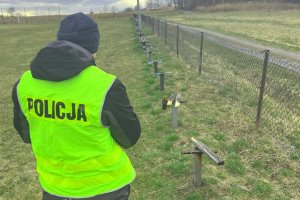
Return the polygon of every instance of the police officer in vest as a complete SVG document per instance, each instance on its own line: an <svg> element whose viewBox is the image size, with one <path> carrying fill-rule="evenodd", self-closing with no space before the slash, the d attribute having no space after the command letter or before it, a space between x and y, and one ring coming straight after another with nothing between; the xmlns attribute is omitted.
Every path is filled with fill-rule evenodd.
<svg viewBox="0 0 300 200"><path fill-rule="evenodd" d="M25 143L31 143L36 160L36 167L40 183L43 189L43 199L81 199L100 200L128 199L130 191L130 183L135 179L135 171L129 159L123 149L131 147L136 143L140 136L141 130L139 121L128 99L125 87L114 75L106 73L95 66L95 54L98 49L100 36L97 24L88 16L82 13L76 13L65 18L61 22L56 41L49 44L40 50L30 65L30 69L24 73L14 87L12 96L14 104L14 127L20 135Z"/></svg>

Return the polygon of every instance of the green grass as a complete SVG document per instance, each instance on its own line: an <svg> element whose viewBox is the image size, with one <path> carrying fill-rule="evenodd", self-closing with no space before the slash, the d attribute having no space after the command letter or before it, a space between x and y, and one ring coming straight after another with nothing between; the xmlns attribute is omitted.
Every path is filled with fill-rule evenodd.
<svg viewBox="0 0 300 200"><path fill-rule="evenodd" d="M278 10L274 11L259 10L261 11L251 11L244 10L246 11L215 12L205 12L201 11L197 12L181 12L177 11L159 12L147 12L147 14L168 20L191 26L203 28L228 35L236 36L257 42L263 44L281 48L289 51L300 52L300 21L299 23L300 13L298 10L282 11Z"/></svg>
<svg viewBox="0 0 300 200"><path fill-rule="evenodd" d="M147 65L146 57L139 44L132 24L128 18L119 19L104 19L99 22L101 29L101 46L96 61L97 65L108 72L113 73L126 85L128 94L132 104L140 119L143 131L140 139L137 145L127 151L137 172L137 177L132 186L131 199L143 200L204 199L299 199L300 170L298 161L285 156L276 150L281 147L272 142L272 136L262 131L256 131L252 121L245 113L240 112L239 108L229 103L226 97L219 95L217 87L210 84L208 76L198 77L193 68L189 68L172 54L156 37L148 37L155 50L154 59L163 58L163 64L159 66L159 71L169 71L174 74L166 77L166 84L164 93L159 91L159 79L154 79L152 66ZM12 114L11 89L14 83L24 71L28 69L31 61L39 49L54 39L58 24L16 26L14 25L0 26L0 38L5 38L0 48L0 87L1 91L0 102L1 113L0 120L0 199L41 199L41 191L35 170L35 162L30 145L24 145L12 126ZM206 144L221 157L225 159L225 166L217 166L204 156L204 185L200 188L194 188L192 184L192 155L182 155L180 151L193 150L190 140L191 136L195 136ZM176 129L171 128L171 109L161 111L161 98L180 90L182 98L188 102L179 107L180 126ZM210 59L218 59L218 54Z"/></svg>

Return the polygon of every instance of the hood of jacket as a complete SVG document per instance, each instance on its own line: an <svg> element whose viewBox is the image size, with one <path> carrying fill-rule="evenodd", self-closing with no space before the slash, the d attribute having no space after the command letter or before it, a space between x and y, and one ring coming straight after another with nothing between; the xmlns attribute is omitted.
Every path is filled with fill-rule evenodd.
<svg viewBox="0 0 300 200"><path fill-rule="evenodd" d="M95 65L95 60L93 56L90 52L79 46L73 43L66 41L62 40L60 41L55 41L48 44L45 48L41 49L33 60L30 66L30 69L33 77L37 79L53 81L61 81L66 80L78 74L87 67L91 65Z"/></svg>

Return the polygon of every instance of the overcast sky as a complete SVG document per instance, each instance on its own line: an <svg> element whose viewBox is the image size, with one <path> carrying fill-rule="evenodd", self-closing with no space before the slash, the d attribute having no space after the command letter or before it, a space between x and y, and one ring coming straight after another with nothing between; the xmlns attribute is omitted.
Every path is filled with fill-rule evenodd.
<svg viewBox="0 0 300 200"><path fill-rule="evenodd" d="M36 13L36 7L39 14L48 14L48 7L51 14L52 13L55 14L58 10L58 6L60 7L62 14L68 14L81 11L82 12L89 13L91 10L95 13L99 13L100 11L107 10L111 10L113 7L119 9L117 10L122 10L127 7L135 7L137 0L0 0L0 7L3 11L5 16L7 8L12 7L16 9L15 13L24 14L24 8L27 15L34 14ZM141 7L143 6L146 0L140 0Z"/></svg>

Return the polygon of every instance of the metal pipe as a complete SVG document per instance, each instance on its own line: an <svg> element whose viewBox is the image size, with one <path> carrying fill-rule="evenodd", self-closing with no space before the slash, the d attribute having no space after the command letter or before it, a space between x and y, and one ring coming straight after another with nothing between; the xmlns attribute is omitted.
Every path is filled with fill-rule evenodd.
<svg viewBox="0 0 300 200"><path fill-rule="evenodd" d="M142 29L141 22L141 18L140 5L139 0L137 0L137 4L138 16L138 31L141 31Z"/></svg>
<svg viewBox="0 0 300 200"><path fill-rule="evenodd" d="M179 25L177 25L177 29L176 40L176 47L177 59L179 56Z"/></svg>
<svg viewBox="0 0 300 200"><path fill-rule="evenodd" d="M194 159L194 172L193 183L195 187L199 187L201 186L203 181L202 180L203 169L202 158L202 154L204 153L197 153L193 155Z"/></svg>
<svg viewBox="0 0 300 200"><path fill-rule="evenodd" d="M172 126L173 128L177 128L178 126L178 110L176 106L175 108L175 102L172 107Z"/></svg>
<svg viewBox="0 0 300 200"><path fill-rule="evenodd" d="M256 120L256 125L259 126L260 122L262 109L263 99L264 92L266 79L267 75L267 70L268 66L269 58L270 51L268 50L264 50L265 55L264 56L264 62L262 76L260 90L259 98L258 103L257 113Z"/></svg>
<svg viewBox="0 0 300 200"><path fill-rule="evenodd" d="M160 78L160 91L164 91L164 86L165 78L165 74L164 73L161 73L159 74Z"/></svg>
<svg viewBox="0 0 300 200"><path fill-rule="evenodd" d="M152 51L150 49L149 44L147 47L148 49L147 50L148 64L152 64Z"/></svg>
<svg viewBox="0 0 300 200"><path fill-rule="evenodd" d="M168 24L166 20L165 25L165 44L167 44L167 28Z"/></svg>
<svg viewBox="0 0 300 200"><path fill-rule="evenodd" d="M199 70L198 68L199 76L202 72L202 67L203 53L203 38L204 34L205 33L201 32L201 36L200 41L201 42L200 47L199 63Z"/></svg>
<svg viewBox="0 0 300 200"><path fill-rule="evenodd" d="M154 76L157 77L158 69L158 61L154 61L153 64L154 72Z"/></svg>

